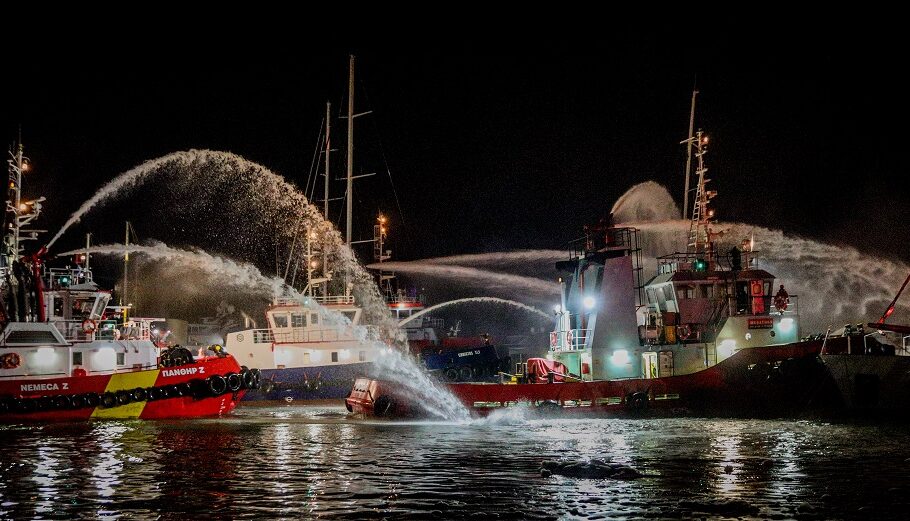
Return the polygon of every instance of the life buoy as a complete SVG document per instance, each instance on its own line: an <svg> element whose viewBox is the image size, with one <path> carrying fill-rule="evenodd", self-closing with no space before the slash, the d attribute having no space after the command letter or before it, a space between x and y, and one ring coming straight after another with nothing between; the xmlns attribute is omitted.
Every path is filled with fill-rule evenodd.
<svg viewBox="0 0 910 521"><path fill-rule="evenodd" d="M72 372L72 376L75 377L83 377L87 375L87 371L84 368L80 367L75 367Z"/></svg>
<svg viewBox="0 0 910 521"><path fill-rule="evenodd" d="M677 326L677 337L682 341L687 340L691 335L691 328L687 325L683 325Z"/></svg>
<svg viewBox="0 0 910 521"><path fill-rule="evenodd" d="M0 368L5 369L13 369L18 368L21 364L21 356L17 353L7 353L0 356Z"/></svg>
<svg viewBox="0 0 910 521"><path fill-rule="evenodd" d="M93 333L96 329L97 325L95 321L91 319L86 319L81 323L82 330L85 334L89 334Z"/></svg>

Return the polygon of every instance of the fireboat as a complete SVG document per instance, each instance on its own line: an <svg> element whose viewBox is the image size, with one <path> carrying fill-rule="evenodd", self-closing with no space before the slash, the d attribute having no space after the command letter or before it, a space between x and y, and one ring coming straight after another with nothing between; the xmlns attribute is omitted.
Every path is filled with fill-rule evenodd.
<svg viewBox="0 0 910 521"><path fill-rule="evenodd" d="M24 242L38 238L38 231L25 228L41 214L43 198L24 200L21 195L22 172L29 168L20 143L10 152L7 202L2 224L5 231L0 258L0 391L0 422L79 420L99 418L130 418L153 419L216 416L231 412L246 392L259 386L260 372L243 367L219 346L214 346L217 355L194 357L189 350L177 346L166 348L154 337L151 324L159 319L128 317L128 307L108 306L112 292L100 289L93 279L88 254L78 256L82 264L72 268L48 268L44 261L48 251L44 246L31 254L24 253Z"/></svg>
<svg viewBox="0 0 910 521"><path fill-rule="evenodd" d="M706 190L707 137L701 131L687 140L697 159L697 186L692 208L684 210L691 215L687 251L657 258L657 272L648 282L641 284L643 265L638 228L615 226L609 219L585 228L584 236L570 244L568 259L556 264L561 273L561 301L554 309L556 319L546 358L532 358L517 364L513 373L499 372L500 383L469 382L444 384L469 410L481 415L500 408L522 404L569 412L641 412L645 410L743 415L764 415L801 411L815 400L826 383L826 372L818 357L824 339L800 339L797 295L773 295L775 276L754 266L756 253L748 240L722 253L712 228L716 210L710 205L717 192ZM345 403L352 412L378 416L415 413L420 408L386 382L364 378L357 381Z"/></svg>

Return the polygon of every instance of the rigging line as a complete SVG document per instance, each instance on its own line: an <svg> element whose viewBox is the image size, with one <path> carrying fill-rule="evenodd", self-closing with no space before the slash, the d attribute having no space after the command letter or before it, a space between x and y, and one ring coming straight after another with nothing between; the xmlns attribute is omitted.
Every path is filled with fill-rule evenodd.
<svg viewBox="0 0 910 521"><path fill-rule="evenodd" d="M381 134L378 123L378 117L371 118L376 134L382 160L388 175L393 194L398 210L406 240L410 247L411 241L408 232L401 204L394 183L383 144ZM372 108L368 92L365 85L361 79L361 86L368 109L372 110Z"/></svg>
<svg viewBox="0 0 910 521"><path fill-rule="evenodd" d="M304 190L305 195L310 203L312 200L312 193L315 189L316 182L318 179L318 175L314 176L314 172L318 165L318 159L320 155L321 144L323 141L323 132L325 121L325 117L322 117L320 123L319 130L317 136L316 145L306 183ZM312 181L312 188L311 185L311 179Z"/></svg>

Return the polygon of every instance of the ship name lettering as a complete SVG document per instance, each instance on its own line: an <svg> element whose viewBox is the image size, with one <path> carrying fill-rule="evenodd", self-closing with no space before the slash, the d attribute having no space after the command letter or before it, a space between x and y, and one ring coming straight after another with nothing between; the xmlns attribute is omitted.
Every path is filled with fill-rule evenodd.
<svg viewBox="0 0 910 521"><path fill-rule="evenodd" d="M40 384L21 384L20 391L25 392L39 391L43 391L60 390L59 384L55 383L42 383ZM67 389L66 384L64 384L64 389Z"/></svg>
<svg viewBox="0 0 910 521"><path fill-rule="evenodd" d="M165 369L161 373L165 377L180 376L191 375L195 374L199 372L199 368L195 367L191 367L187 368Z"/></svg>

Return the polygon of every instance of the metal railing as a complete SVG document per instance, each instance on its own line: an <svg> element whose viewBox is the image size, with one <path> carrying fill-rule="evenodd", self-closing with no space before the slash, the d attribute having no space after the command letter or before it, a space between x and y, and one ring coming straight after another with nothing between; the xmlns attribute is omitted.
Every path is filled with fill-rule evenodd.
<svg viewBox="0 0 910 521"><path fill-rule="evenodd" d="M276 331L269 329L256 329L252 331L254 343L310 343L323 342L354 341L366 336L375 337L379 330L374 326L356 326L350 327L323 329L291 328L287 331Z"/></svg>
<svg viewBox="0 0 910 521"><path fill-rule="evenodd" d="M328 296L305 296L303 299L290 297L280 297L275 300L275 304L279 306L299 306L304 304L303 300L312 299L313 301L322 305L353 305L355 302L353 295L330 295Z"/></svg>
<svg viewBox="0 0 910 521"><path fill-rule="evenodd" d="M588 329L574 329L565 331L552 331L550 334L550 351L558 352L567 351L576 351L585 349L587 341L587 336L594 330Z"/></svg>

